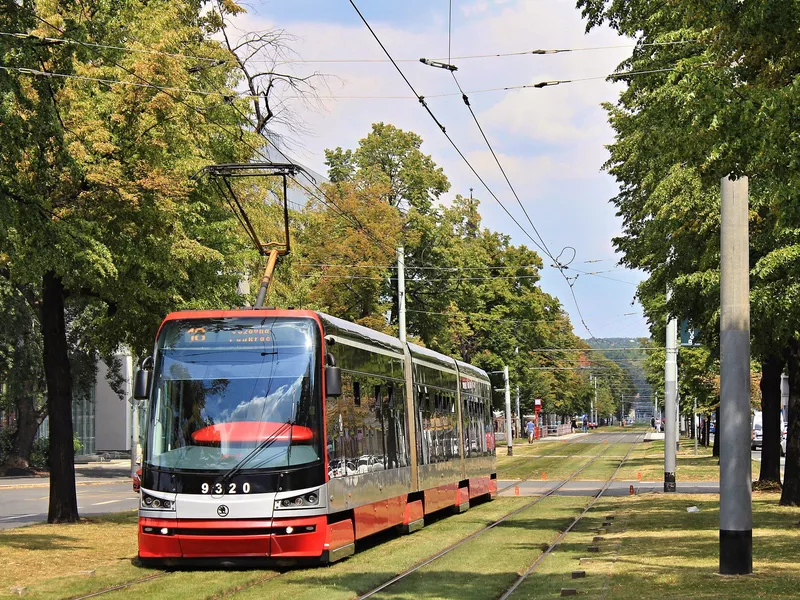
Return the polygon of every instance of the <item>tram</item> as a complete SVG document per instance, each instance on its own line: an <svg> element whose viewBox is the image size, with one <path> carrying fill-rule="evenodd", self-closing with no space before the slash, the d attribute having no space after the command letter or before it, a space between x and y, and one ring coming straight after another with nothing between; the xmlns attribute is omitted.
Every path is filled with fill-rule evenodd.
<svg viewBox="0 0 800 600"><path fill-rule="evenodd" d="M270 563L332 562L353 554L357 540L394 526L407 534L423 526L425 515L445 509L463 512L474 498L496 496L495 443L491 417L490 383L485 371L430 350L313 310L256 309L221 311L191 311L168 314L159 331L153 356L145 360L137 376L135 397L147 400L146 437L142 467L138 534L139 556L144 564L169 565L205 562L229 564L256 559Z"/></svg>

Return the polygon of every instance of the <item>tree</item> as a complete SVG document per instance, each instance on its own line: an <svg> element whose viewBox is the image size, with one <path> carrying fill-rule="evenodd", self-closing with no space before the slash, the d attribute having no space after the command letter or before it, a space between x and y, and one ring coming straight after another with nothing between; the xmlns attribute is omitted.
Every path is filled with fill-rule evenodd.
<svg viewBox="0 0 800 600"><path fill-rule="evenodd" d="M359 146L355 151L342 149L326 150L326 164L329 168L329 178L332 183L358 180L370 184L382 184L385 191L380 198L391 206L406 209L413 208L424 214L430 211L433 202L437 201L441 195L449 190L450 185L441 167L437 167L431 157L421 152L422 138L412 132L406 132L390 124L376 123L369 134L359 142Z"/></svg>
<svg viewBox="0 0 800 600"><path fill-rule="evenodd" d="M638 1L579 0L590 29L606 21L622 34L635 36L639 43L619 70L650 70L651 74L632 78L616 106L607 106L617 137L608 166L623 186L615 202L624 218L625 233L614 242L625 252L627 265L638 265L652 275L638 290L644 304L650 304L653 324L661 320L652 310L662 305L667 313L687 317L705 331L711 351L718 353L718 287L718 181L723 176L751 174L751 293L753 353L760 358L762 374L774 382L774 371L786 348L789 362L799 359L791 350L798 335L796 249L798 170L790 124L797 116L798 15L795 5L778 0L752 4L714 4L704 0L693 0L664 7ZM800 497L800 421L795 439L790 438L782 503L797 504ZM774 477L777 441L775 385L769 383L764 407L770 424L763 476ZM669 281L674 295L669 305L658 299ZM789 363L790 373L800 371Z"/></svg>
<svg viewBox="0 0 800 600"><path fill-rule="evenodd" d="M38 296L50 432L51 472L49 522L66 522L78 519L74 480L71 402L75 375L69 360L70 306L79 307L82 344L98 352L111 352L123 343L140 352L150 346L161 316L173 308L232 305L243 245L232 219L207 184L189 179L206 163L246 160L253 152L256 137L245 130L247 104L234 99L235 72L228 61L200 76L187 67L186 55L225 61L231 56L207 36L215 32L199 1L143 2L132 0L111 5L100 2L38 5L9 3L0 17L1 29L69 40L65 43L41 42L36 38L2 38L0 51L4 64L65 74L60 78L36 77L24 72L0 72L0 122L0 207L5 275L16 288ZM103 84L72 76L131 82L127 84ZM90 44L124 48L107 50Z"/></svg>

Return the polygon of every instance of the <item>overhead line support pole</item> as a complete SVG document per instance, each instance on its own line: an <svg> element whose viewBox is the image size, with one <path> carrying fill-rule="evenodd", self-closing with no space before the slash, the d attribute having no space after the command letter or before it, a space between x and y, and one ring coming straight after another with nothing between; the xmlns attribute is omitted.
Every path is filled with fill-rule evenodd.
<svg viewBox="0 0 800 600"><path fill-rule="evenodd" d="M513 444L511 422L512 415L511 408L510 384L509 377L508 366L505 366L503 372L504 376L505 394L506 429L507 451L508 456L513 456Z"/></svg>
<svg viewBox="0 0 800 600"><path fill-rule="evenodd" d="M663 422L665 435L664 468L664 492L676 492L676 479L677 407L677 319L673 317L667 321L666 335L665 386L664 417ZM667 288L667 302L671 297L671 290Z"/></svg>
<svg viewBox="0 0 800 600"><path fill-rule="evenodd" d="M719 432L725 432L720 439L720 575L752 574L752 492L750 438L750 306L749 283L748 196L748 179L743 177L734 181L729 178L722 179L721 186L720 343L720 377L721 383Z"/></svg>

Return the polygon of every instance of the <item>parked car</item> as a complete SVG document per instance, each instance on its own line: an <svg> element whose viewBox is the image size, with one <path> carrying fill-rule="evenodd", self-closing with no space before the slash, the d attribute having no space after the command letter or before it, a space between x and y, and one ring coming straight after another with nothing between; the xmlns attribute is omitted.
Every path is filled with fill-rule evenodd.
<svg viewBox="0 0 800 600"><path fill-rule="evenodd" d="M348 476L358 473L357 469L355 465L352 461L348 461L341 459L337 459L329 462L329 477L335 477Z"/></svg>
<svg viewBox="0 0 800 600"><path fill-rule="evenodd" d="M780 446L781 452L781 456L785 456L786 455L787 433L785 429L783 430L781 437Z"/></svg>
<svg viewBox="0 0 800 600"><path fill-rule="evenodd" d="M383 466L382 462L378 462L375 456L367 455L363 455L358 459L358 463L356 469L358 473L369 473L381 470L383 470Z"/></svg>

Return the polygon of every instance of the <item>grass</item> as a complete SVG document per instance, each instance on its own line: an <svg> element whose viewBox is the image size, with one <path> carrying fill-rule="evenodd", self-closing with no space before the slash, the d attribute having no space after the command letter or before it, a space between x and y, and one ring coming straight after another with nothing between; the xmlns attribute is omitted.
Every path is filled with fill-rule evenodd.
<svg viewBox="0 0 800 600"><path fill-rule="evenodd" d="M102 588L105 581L116 582L136 577L138 569L131 564L131 558L136 555L136 531L137 515L134 510L101 518L83 519L81 523L60 525L41 525L5 530L0 533L0 590L7 590L14 586L31 588L45 581L54 581L52 588L63 589L73 586L78 591L91 588L96 584Z"/></svg>
<svg viewBox="0 0 800 600"><path fill-rule="evenodd" d="M136 565L136 512L126 512L65 525L34 525L0 532L0 596L18 586L26 588L26 597L47 599L66 598L83 595L157 574L158 570L142 568ZM272 582L253 587L251 592L239 593L236 597L265 597L265 586L282 581L282 598L314 597L320 587L326 589L326 598L349 598L374 586L530 501L525 498L504 498L475 506L463 514L432 519L429 525L410 536L398 536L393 531L359 543L359 552L348 560L326 567L291 571ZM191 598L214 598L272 576L275 570L232 571L221 569L177 571L163 577L108 594L109 598L140 598L144 595L154 599Z"/></svg>
<svg viewBox="0 0 800 600"><path fill-rule="evenodd" d="M712 448L700 446L695 457L693 442L689 440L681 440L680 450L676 453L676 479L680 482L719 481L719 471L718 458L712 456ZM637 480L640 474L643 481L663 481L664 467L664 441L659 441L640 443L633 451L629 459L614 479L621 480ZM752 461L752 472L755 477L760 470L760 464L756 461Z"/></svg>
<svg viewBox="0 0 800 600"><path fill-rule="evenodd" d="M796 561L800 530L796 525L800 509L778 506L778 494L755 494L753 504L754 529L753 534L754 574L749 576L723 577L718 575L718 549L719 501L717 496L649 495L603 499L574 532L567 535L563 543L519 589L519 598L553 598L563 586L577 588L580 597L637 600L644 598L716 598L739 599L764 598L797 598L800 587L800 564ZM600 552L596 554L586 552L602 519L607 514L616 515L612 526L599 544ZM587 578L574 580L569 575L574 569L585 569ZM686 513L689 506L701 508L699 513ZM579 563L581 557L592 557L592 561Z"/></svg>

